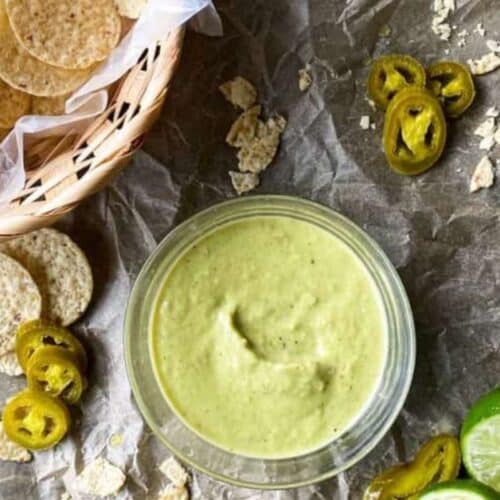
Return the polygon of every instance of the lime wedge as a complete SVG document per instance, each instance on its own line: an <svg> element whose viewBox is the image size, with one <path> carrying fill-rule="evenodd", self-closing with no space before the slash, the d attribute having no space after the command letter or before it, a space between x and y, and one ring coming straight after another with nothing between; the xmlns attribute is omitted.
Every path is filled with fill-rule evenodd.
<svg viewBox="0 0 500 500"><path fill-rule="evenodd" d="M470 480L456 480L437 484L427 489L418 496L418 500L500 500L500 495L492 489L476 481Z"/></svg>
<svg viewBox="0 0 500 500"><path fill-rule="evenodd" d="M478 400L470 410L462 426L460 439L464 464L471 477L489 486L500 493L500 386Z"/></svg>

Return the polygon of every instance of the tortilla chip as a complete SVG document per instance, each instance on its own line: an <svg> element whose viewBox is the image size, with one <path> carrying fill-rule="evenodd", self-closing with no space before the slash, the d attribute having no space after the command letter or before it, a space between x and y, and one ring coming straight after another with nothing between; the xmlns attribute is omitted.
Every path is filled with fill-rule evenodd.
<svg viewBox="0 0 500 500"><path fill-rule="evenodd" d="M19 43L11 29L5 10L5 0L0 0L0 78L14 88L38 96L57 96L70 93L82 85L88 78L92 72L92 68L81 70L71 70L59 68L45 64L32 56Z"/></svg>
<svg viewBox="0 0 500 500"><path fill-rule="evenodd" d="M143 10L147 3L147 0L115 0L115 3L120 15L131 19L135 19L139 18Z"/></svg>
<svg viewBox="0 0 500 500"><path fill-rule="evenodd" d="M39 287L42 298L42 304L43 316L56 323L66 326L77 320L84 312L90 301L93 288L93 281L91 269L87 259L78 246L66 235L53 229L41 229L2 244L0 249L22 264L28 270Z"/></svg>
<svg viewBox="0 0 500 500"><path fill-rule="evenodd" d="M9 129L14 126L18 119L29 112L31 104L31 96L21 91L12 88L4 82L0 80L0 107L1 111L0 116L0 129Z"/></svg>
<svg viewBox="0 0 500 500"><path fill-rule="evenodd" d="M104 60L118 43L121 31L121 21L113 0L5 0L8 16L12 29L18 40L29 53L39 60L61 68L74 69L88 68L95 63Z"/></svg>
<svg viewBox="0 0 500 500"><path fill-rule="evenodd" d="M15 346L15 337L18 326L22 323L29 320L36 319L40 317L42 303L40 293L36 284L26 269L13 259L4 254L0 253L0 355L5 354L13 350Z"/></svg>
<svg viewBox="0 0 500 500"><path fill-rule="evenodd" d="M61 95L63 96L51 97L33 97L32 106L32 113L36 115L49 116L56 116L65 114L65 105L67 98L68 100L69 95Z"/></svg>

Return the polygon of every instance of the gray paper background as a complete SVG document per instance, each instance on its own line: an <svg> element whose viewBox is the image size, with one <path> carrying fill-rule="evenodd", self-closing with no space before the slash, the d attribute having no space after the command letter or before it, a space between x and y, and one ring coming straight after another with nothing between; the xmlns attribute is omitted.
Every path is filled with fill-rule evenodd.
<svg viewBox="0 0 500 500"><path fill-rule="evenodd" d="M91 309L76 328L93 355L90 385L82 404L82 416L71 438L51 452L38 454L32 465L0 463L0 499L57 499L66 488L72 490L74 475L96 456L103 455L127 472L128 482L118 498L154 499L165 480L155 467L168 454L143 424L133 404L125 372L122 351L122 325L127 297L140 267L159 241L177 224L206 207L234 196L227 172L236 167L235 151L224 144L224 136L237 114L216 90L219 83L240 74L256 84L266 113L280 112L290 120L275 162L262 176L262 186L255 192L297 195L331 206L363 227L385 250L402 277L412 303L417 327L418 354L414 382L404 409L392 429L371 454L351 470L323 484L294 491L264 493L228 487L194 473L192 489L194 499L359 499L373 475L387 465L411 458L417 447L433 433L445 431L457 432L467 407L482 393L498 384L500 371L500 218L498 186L470 195L468 189L471 173L482 155L473 132L489 106L500 103L500 71L477 79L478 97L470 112L450 126L449 144L441 164L418 178L399 177L386 166L381 148L382 115L372 111L365 100L366 58L397 51L412 54L427 62L447 56L461 61L487 53L485 39L500 40L500 11L497 0L460 0L450 22L470 32L465 48L458 48L456 35L446 44L431 32L431 0L235 0L218 2L226 34L220 39L188 33L182 62L161 118L132 163L109 188L87 201L60 224L87 252L95 274L96 288ZM307 63L311 63L314 82L308 93L299 92L296 72ZM23 384L22 380L0 377L0 394L5 398ZM376 121L377 130L361 131L358 120L367 113ZM120 432L126 440L119 448L108 445L111 433ZM378 37L379 28L388 23L393 31L388 39ZM487 30L486 38L471 32L481 21ZM500 157L499 147L490 157Z"/></svg>

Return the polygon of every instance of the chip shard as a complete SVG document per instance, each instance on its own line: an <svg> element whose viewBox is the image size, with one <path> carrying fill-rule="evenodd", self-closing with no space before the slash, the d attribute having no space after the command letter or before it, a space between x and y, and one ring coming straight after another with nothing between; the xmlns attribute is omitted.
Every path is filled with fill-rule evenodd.
<svg viewBox="0 0 500 500"><path fill-rule="evenodd" d="M310 73L310 67L308 63L304 68L299 69L298 74L298 83L299 89L302 93L303 92L307 91L310 87L312 85L313 79Z"/></svg>
<svg viewBox="0 0 500 500"><path fill-rule="evenodd" d="M491 72L497 69L500 65L500 57L494 52L490 52L485 55L479 59L474 60L470 59L467 61L472 74L475 75L483 75Z"/></svg>
<svg viewBox="0 0 500 500"><path fill-rule="evenodd" d="M162 462L159 468L162 473L176 486L184 486L188 482L189 476L187 472L183 466L173 457L169 457L169 458Z"/></svg>
<svg viewBox="0 0 500 500"><path fill-rule="evenodd" d="M177 486L173 484L170 484L161 492L157 500L189 500L190 497L189 492L185 486Z"/></svg>
<svg viewBox="0 0 500 500"><path fill-rule="evenodd" d="M113 465L104 458L100 457L93 462L85 467L83 471L76 477L76 486L77 490L83 493L100 497L105 497L116 493L122 488L126 480L125 474L117 467Z"/></svg>
<svg viewBox="0 0 500 500"><path fill-rule="evenodd" d="M241 195L245 193L249 192L258 187L260 183L260 179L258 174L245 172L230 171L229 175L231 179L232 185L238 195Z"/></svg>
<svg viewBox="0 0 500 500"><path fill-rule="evenodd" d="M237 76L232 80L227 81L219 86L219 90L224 96L228 102L243 110L247 110L254 106L257 99L257 92L254 86L247 80L241 76Z"/></svg>
<svg viewBox="0 0 500 500"><path fill-rule="evenodd" d="M493 165L491 161L488 156L484 156L479 162L476 167L472 176L470 184L470 192L472 193L484 188L488 188L492 186L494 182L494 172Z"/></svg>

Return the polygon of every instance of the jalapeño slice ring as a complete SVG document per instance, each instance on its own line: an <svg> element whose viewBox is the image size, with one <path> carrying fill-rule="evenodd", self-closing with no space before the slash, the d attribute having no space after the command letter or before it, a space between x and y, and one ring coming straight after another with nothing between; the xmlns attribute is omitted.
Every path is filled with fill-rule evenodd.
<svg viewBox="0 0 500 500"><path fill-rule="evenodd" d="M399 173L407 175L416 175L422 173L435 164L442 154L446 141L447 130L445 116L439 101L428 90L417 87L410 87L399 92L391 102L386 112L383 135L383 141L384 149L389 165Z"/></svg>
<svg viewBox="0 0 500 500"><path fill-rule="evenodd" d="M38 348L30 358L27 367L27 380L29 388L43 392L53 397L59 397L68 404L74 404L78 402L86 386L86 382L80 371L78 357L69 350L58 346L47 346Z"/></svg>
<svg viewBox="0 0 500 500"><path fill-rule="evenodd" d="M447 61L442 61L431 65L427 70L429 86L434 95L442 101L447 116L454 118L459 116L468 109L474 100L476 93L473 78L468 68L464 65L457 62Z"/></svg>
<svg viewBox="0 0 500 500"><path fill-rule="evenodd" d="M389 103L399 91L410 86L425 87L427 75L425 69L417 60L410 56L406 55L388 55L381 57L374 62L371 69L368 80L368 92L369 96L375 103L377 107L383 110L387 109Z"/></svg>
<svg viewBox="0 0 500 500"><path fill-rule="evenodd" d="M70 425L70 414L64 403L40 392L27 389L15 395L5 406L3 414L3 423L4 431L11 440L28 449L37 450L50 448L59 442L66 434Z"/></svg>

